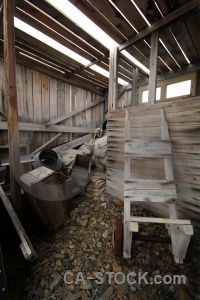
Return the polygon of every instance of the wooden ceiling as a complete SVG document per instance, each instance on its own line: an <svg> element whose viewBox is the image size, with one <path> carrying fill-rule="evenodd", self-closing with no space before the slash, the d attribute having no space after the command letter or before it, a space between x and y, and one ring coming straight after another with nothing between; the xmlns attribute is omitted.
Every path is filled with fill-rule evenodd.
<svg viewBox="0 0 200 300"><path fill-rule="evenodd" d="M95 23L113 39L120 45L120 51L124 48L147 68L149 68L151 36L151 32L155 29L159 29L159 35L160 39L158 51L158 75L160 76L183 69L187 69L189 65L187 58L190 62L190 67L199 68L200 56L200 36L198 32L200 25L200 0L133 0L148 21L151 26L149 26L134 5L132 0L68 0ZM94 63L109 72L109 50L45 0L16 0L16 5L15 16L25 22L39 30L80 55L90 61L92 65ZM103 94L108 87L108 80L109 79L65 55L18 29L15 30L16 48L16 58L18 62L27 66L97 93ZM132 81L133 64L120 54L119 77L128 82ZM143 71L139 70L139 79L144 81L147 76ZM51 66L64 72L62 73L50 67ZM3 38L1 44L1 52L2 54Z"/></svg>

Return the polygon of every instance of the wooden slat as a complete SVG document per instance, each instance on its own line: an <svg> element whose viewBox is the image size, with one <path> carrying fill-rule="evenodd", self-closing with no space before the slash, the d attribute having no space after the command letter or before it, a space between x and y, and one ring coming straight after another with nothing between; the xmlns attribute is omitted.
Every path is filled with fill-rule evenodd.
<svg viewBox="0 0 200 300"><path fill-rule="evenodd" d="M131 140L126 140L125 143L125 155L144 157L158 157L167 156L171 155L171 150L170 143L169 141L152 139L135 139Z"/></svg>
<svg viewBox="0 0 200 300"><path fill-rule="evenodd" d="M138 190L136 189L143 190L141 189L147 190L160 189L164 188L169 189L175 188L175 186L174 182L166 180L162 180L140 179L134 179L130 178L132 179L125 179L125 182L127 189L133 187L131 188Z"/></svg>
<svg viewBox="0 0 200 300"><path fill-rule="evenodd" d="M141 186L141 189L139 189L139 186L136 190L137 183L135 186L131 184L125 184L124 193L124 200L127 201L131 201L138 202L142 201L147 202L167 202L167 203L175 201L176 197L176 192L175 185L173 184L168 188L163 188L164 186L157 183L155 187L151 189L148 189L148 183L146 186L145 184ZM153 184L149 185L152 186L152 185ZM146 188L144 187L147 186Z"/></svg>
<svg viewBox="0 0 200 300"><path fill-rule="evenodd" d="M56 124L73 116L84 111L85 110L90 108L96 105L102 103L100 102L105 101L105 98L104 98L99 101L97 101L90 103L87 105L83 107L78 108L75 110L62 116L50 121L50 122L46 123L49 124Z"/></svg>
<svg viewBox="0 0 200 300"><path fill-rule="evenodd" d="M84 136L67 143L65 143L61 145L54 148L53 149L53 150L58 151L65 151L65 150L74 148L81 145L86 142L90 140L92 137L92 135L90 134Z"/></svg>
<svg viewBox="0 0 200 300"><path fill-rule="evenodd" d="M116 47L110 51L110 70L109 85L108 104L108 110L115 110L117 101L118 99L118 57L119 59L118 51L118 47Z"/></svg>
<svg viewBox="0 0 200 300"><path fill-rule="evenodd" d="M131 222L148 223L146 222L151 223L166 224L183 225L187 225L191 224L190 220L175 219L159 218L155 218L149 217L151 218L143 217L130 217L129 220Z"/></svg>
<svg viewBox="0 0 200 300"><path fill-rule="evenodd" d="M156 95L157 77L157 65L158 47L158 43L159 35L158 31L156 31L151 34L151 46L150 63L150 67L149 86L149 97L148 102L149 104L153 104L156 103Z"/></svg>
<svg viewBox="0 0 200 300"><path fill-rule="evenodd" d="M137 89L138 77L138 68L134 68L133 71L132 89L132 97L131 106L135 106L138 105Z"/></svg>
<svg viewBox="0 0 200 300"><path fill-rule="evenodd" d="M96 128L85 127L71 126L73 127L68 126L68 127L60 125L50 125L46 126L45 124L35 123L25 123L19 122L19 130L23 131L27 131L50 132L63 132L86 133L92 133L94 132ZM0 130L7 130L8 126L7 127L7 122L3 121L1 121L0 124Z"/></svg>
<svg viewBox="0 0 200 300"><path fill-rule="evenodd" d="M11 194L13 206L16 211L19 216L21 212L21 189L19 184L20 176L19 172L20 168L19 149L19 136L18 117L17 94L16 83L15 50L14 46L15 42L14 29L14 1L8 1L4 0L3 3L4 8L3 12L4 34L4 59L5 81L6 98L7 106L7 123L6 123L8 130L9 157L10 163L10 176Z"/></svg>

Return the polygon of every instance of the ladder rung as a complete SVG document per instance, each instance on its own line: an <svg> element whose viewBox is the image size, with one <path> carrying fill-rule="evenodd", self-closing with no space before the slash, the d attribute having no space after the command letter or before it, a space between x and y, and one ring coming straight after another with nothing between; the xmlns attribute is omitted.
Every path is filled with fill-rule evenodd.
<svg viewBox="0 0 200 300"><path fill-rule="evenodd" d="M153 202L175 202L177 198L175 185L174 183L170 183L166 181L141 181L129 182L129 181L124 184L124 201L128 200L129 201L138 202L136 201Z"/></svg>
<svg viewBox="0 0 200 300"><path fill-rule="evenodd" d="M170 141L166 140L152 139L131 139L129 140L125 140L125 155L131 156L148 157L162 157L171 156L171 146Z"/></svg>
<svg viewBox="0 0 200 300"><path fill-rule="evenodd" d="M189 220L176 219L162 218L140 217L136 217L132 216L134 217L129 217L129 222L147 223L158 223L180 225L190 225L191 223L191 221Z"/></svg>
<svg viewBox="0 0 200 300"><path fill-rule="evenodd" d="M133 188L137 190L138 189L157 189L170 188L173 186L175 186L174 181L160 180L153 180L149 179L145 180L146 179L125 179L124 181L126 189L131 188Z"/></svg>

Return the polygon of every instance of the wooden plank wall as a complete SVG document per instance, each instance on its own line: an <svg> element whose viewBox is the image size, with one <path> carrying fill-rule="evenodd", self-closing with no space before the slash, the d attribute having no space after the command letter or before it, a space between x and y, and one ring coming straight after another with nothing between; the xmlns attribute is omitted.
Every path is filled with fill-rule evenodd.
<svg viewBox="0 0 200 300"><path fill-rule="evenodd" d="M160 120L161 122L160 109L164 108L169 128L170 138L172 142L173 166L178 198L178 205L179 217L188 218L192 221L200 231L199 212L200 214L200 122L200 97L159 103L154 105L146 105L129 108L131 120L131 138L142 138L146 137L155 138L161 138ZM123 200L123 191L124 147L124 138L125 108L108 112L108 122L107 126L108 132L107 175L107 193ZM142 159L138 158L132 161L131 170L131 177L145 179L164 179L164 170L163 159L153 158ZM145 207L163 216L167 216L167 208L164 204L160 205L149 203L144 203Z"/></svg>
<svg viewBox="0 0 200 300"><path fill-rule="evenodd" d="M46 123L56 118L94 101L100 100L101 96L95 94L64 82L48 76L37 71L32 70L24 66L17 64L16 74L17 80L18 111L19 121L31 123ZM59 125L93 127L95 128L102 127L104 120L104 101L102 103L59 123ZM32 150L36 149L52 137L56 135L56 133L42 132L28 132L20 131L20 144L28 144L32 146ZM4 74L3 59L0 58L0 112L6 113L6 106L4 86ZM63 133L58 139L51 143L49 147L54 147L65 142L70 141L82 135L81 134ZM7 144L7 131L0 131L0 144L2 145Z"/></svg>

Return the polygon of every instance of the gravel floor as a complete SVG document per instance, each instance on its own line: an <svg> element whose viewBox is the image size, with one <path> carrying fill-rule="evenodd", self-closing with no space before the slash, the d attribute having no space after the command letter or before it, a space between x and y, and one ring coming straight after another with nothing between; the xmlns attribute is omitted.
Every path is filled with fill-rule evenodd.
<svg viewBox="0 0 200 300"><path fill-rule="evenodd" d="M200 299L200 243L195 243L191 260L179 266L173 262L173 257L170 252L168 244L133 241L132 259L124 259L120 257L115 257L114 252L113 232L115 228L116 218L122 215L123 207L114 199L110 199L103 195L95 196L91 194L83 194L77 199L73 200L71 211L71 219L53 235L36 229L32 235L32 242L38 255L38 259L33 265L26 262L18 249L10 249L4 252L5 265L10 296L11 300L63 299L67 300L84 299L131 299L184 299ZM164 225L140 224L140 234L149 235L168 236ZM132 214L140 216L153 216L140 207L132 207ZM175 280L174 275L186 275L186 284L177 284L177 282L168 282L172 279ZM154 280L155 276L165 279L165 283L161 281L155 284ZM126 277L132 272L136 273L136 277ZM114 278L105 272L114 272ZM98 279L96 272L101 272ZM145 279L140 278L145 273ZM86 280L89 276L93 278ZM64 279L69 282L65 284Z"/></svg>

